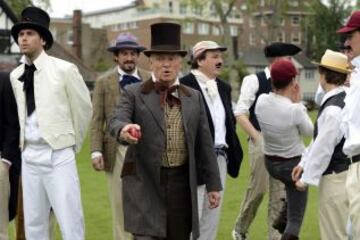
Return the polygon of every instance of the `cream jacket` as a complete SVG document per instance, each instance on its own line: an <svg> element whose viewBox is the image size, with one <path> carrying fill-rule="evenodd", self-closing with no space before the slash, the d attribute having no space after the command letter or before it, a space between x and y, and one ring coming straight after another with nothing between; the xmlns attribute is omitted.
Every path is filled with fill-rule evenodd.
<svg viewBox="0 0 360 240"><path fill-rule="evenodd" d="M50 146L54 150L62 149L67 147L74 146L76 151L80 151L82 143L86 134L86 131L91 119L92 113L92 107L89 92L82 77L74 64L65 61L48 55L43 51L34 62L36 69L34 76L34 91L35 103L39 127L43 138ZM23 73L25 64L21 64L11 72L10 78L18 107L18 111L20 127L20 146L23 151L24 145L25 121L27 117L25 95L23 89L23 83L18 80Z"/></svg>

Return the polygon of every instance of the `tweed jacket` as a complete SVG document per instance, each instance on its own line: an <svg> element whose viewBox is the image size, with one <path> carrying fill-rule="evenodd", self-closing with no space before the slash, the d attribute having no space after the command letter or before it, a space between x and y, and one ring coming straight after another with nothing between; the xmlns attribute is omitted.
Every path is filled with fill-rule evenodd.
<svg viewBox="0 0 360 240"><path fill-rule="evenodd" d="M241 145L236 132L236 120L232 109L231 94L231 86L225 82L217 78L216 81L218 88L219 94L223 104L225 111L226 138L226 140L228 147L226 150L227 158L227 171L230 176L234 178L238 176L241 164L243 157L243 153ZM191 73L180 79L181 83L200 91L201 94L204 101L206 111L208 118L210 130L213 138L215 137L214 128L214 124L210 112L209 108L206 102L205 98L197 81L195 76ZM199 183L202 184L203 179L199 178Z"/></svg>
<svg viewBox="0 0 360 240"><path fill-rule="evenodd" d="M76 66L73 64L57 58L47 55L44 50L33 62L37 70L34 73L34 91L36 111L40 130L42 134L42 138L48 143L53 150L57 150L72 146L75 147L76 152L80 151L87 129L91 119L92 109L90 94L86 85ZM22 151L24 147L25 124L27 115L26 108L25 94L23 90L23 83L19 81L20 76L24 73L25 64L21 64L11 72L10 78L17 104L20 127L20 146Z"/></svg>
<svg viewBox="0 0 360 240"><path fill-rule="evenodd" d="M166 238L166 209L163 189L160 184L160 176L162 155L165 150L166 139L164 109L160 105L160 97L154 88L154 83L151 79L145 82L130 85L124 92L114 114L109 123L109 128L112 136L116 137L123 127L129 123L140 124L142 136L139 142L134 145L129 145L126 155L122 172L124 213L125 219L125 230L136 234ZM180 84L179 91L186 144L188 152L188 167L192 209L192 227L193 239L197 239L199 232L197 193L197 176L198 172L202 173L208 191L218 191L222 190L218 167L214 150L203 101L199 92Z"/></svg>
<svg viewBox="0 0 360 240"><path fill-rule="evenodd" d="M92 98L93 108L93 114L90 127L91 152L95 152L97 151L102 153L104 160L104 170L108 172L112 172L116 158L116 152L118 144L114 138L106 131L107 127L107 123L110 119L117 103L119 101L122 91L119 87L119 78L118 67L117 66L96 81ZM144 70L138 68L138 73L141 79L146 80L151 77L150 73Z"/></svg>

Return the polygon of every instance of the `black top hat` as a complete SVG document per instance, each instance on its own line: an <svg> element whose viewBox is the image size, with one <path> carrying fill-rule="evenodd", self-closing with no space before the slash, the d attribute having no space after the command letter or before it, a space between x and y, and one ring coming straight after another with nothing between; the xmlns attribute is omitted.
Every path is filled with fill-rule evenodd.
<svg viewBox="0 0 360 240"><path fill-rule="evenodd" d="M293 44L288 43L276 42L265 47L264 50L265 57L270 58L274 57L293 56L300 52L302 49L299 47Z"/></svg>
<svg viewBox="0 0 360 240"><path fill-rule="evenodd" d="M144 50L144 54L149 57L153 53L177 53L184 57L187 53L187 51L181 49L181 27L179 24L171 23L157 23L151 25L151 46L149 50Z"/></svg>
<svg viewBox="0 0 360 240"><path fill-rule="evenodd" d="M50 18L48 14L43 10L39 8L35 7L27 7L22 11L21 16L21 21L17 23L12 27L11 32L12 35L17 44L18 42L18 35L21 30L26 29L32 29L38 32L43 39L45 41L46 41L45 49L50 49L53 43L53 38L51 33L49 30Z"/></svg>
<svg viewBox="0 0 360 240"><path fill-rule="evenodd" d="M117 37L116 41L114 46L109 47L107 50L111 52L116 52L122 49L133 49L139 52L141 52L145 50L146 48L143 47L138 44L136 37L129 33L120 33Z"/></svg>

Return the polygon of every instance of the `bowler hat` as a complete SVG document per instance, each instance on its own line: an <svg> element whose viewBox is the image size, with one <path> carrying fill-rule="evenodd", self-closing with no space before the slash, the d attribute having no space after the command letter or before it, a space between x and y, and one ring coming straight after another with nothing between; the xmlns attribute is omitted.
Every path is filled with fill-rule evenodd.
<svg viewBox="0 0 360 240"><path fill-rule="evenodd" d="M38 32L45 42L46 42L45 49L50 49L53 43L53 37L50 31L49 30L50 18L48 14L43 10L39 8L31 6L24 9L21 13L21 20L12 27L11 32L12 35L17 44L18 42L18 35L21 30L26 29L32 29Z"/></svg>
<svg viewBox="0 0 360 240"><path fill-rule="evenodd" d="M291 60L285 59L280 59L276 61L271 65L270 73L271 77L271 81L276 82L290 83L292 80L298 73L294 65Z"/></svg>
<svg viewBox="0 0 360 240"><path fill-rule="evenodd" d="M109 47L107 50L111 52L116 52L122 49L133 49L139 52L141 52L145 50L146 48L142 46L139 45L136 37L133 35L129 33L120 33L117 37L114 46Z"/></svg>
<svg viewBox="0 0 360 240"><path fill-rule="evenodd" d="M289 56L293 56L300 52L302 49L299 47L293 44L288 43L276 42L269 45L264 48L264 53L267 58L278 57Z"/></svg>
<svg viewBox="0 0 360 240"><path fill-rule="evenodd" d="M333 71L342 73L347 74L351 72L347 56L344 54L327 49L321 59L321 63L314 63L325 68L329 69Z"/></svg>
<svg viewBox="0 0 360 240"><path fill-rule="evenodd" d="M345 26L336 31L339 33L346 33L351 32L357 29L360 29L360 10L353 12L350 18L347 22Z"/></svg>
<svg viewBox="0 0 360 240"><path fill-rule="evenodd" d="M187 51L181 49L181 27L179 24L171 23L157 23L151 25L151 46L149 50L144 50L144 54L149 57L152 53L176 53L184 57L187 53Z"/></svg>

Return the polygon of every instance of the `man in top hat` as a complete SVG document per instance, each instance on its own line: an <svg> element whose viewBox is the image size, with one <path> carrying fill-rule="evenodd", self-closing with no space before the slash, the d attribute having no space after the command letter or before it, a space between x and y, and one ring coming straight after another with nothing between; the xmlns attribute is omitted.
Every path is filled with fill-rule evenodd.
<svg viewBox="0 0 360 240"><path fill-rule="evenodd" d="M236 120L232 111L231 94L231 86L218 78L223 64L222 52L226 51L226 47L219 46L216 42L210 41L200 41L192 48L191 65L192 71L187 75L180 79L180 82L199 91L203 99L216 154L223 190L221 193L222 198L226 180L226 172L235 179L238 175L243 155L242 149L236 133ZM208 203L206 189L202 179L200 178L198 184L198 196L200 223L200 239L207 240L216 240L217 228L220 216L221 206L214 209L207 208Z"/></svg>
<svg viewBox="0 0 360 240"><path fill-rule="evenodd" d="M180 25L172 23L159 23L151 25L151 49L143 51L145 55L149 57L152 74L151 79L145 82L133 84L125 88L115 112L109 123L110 134L117 138L119 142L124 142L129 144L122 171L125 230L130 232L134 235L136 240L188 240L192 231L193 239L199 238L197 192L197 179L202 176L207 189L210 209L218 207L220 199L221 183L214 150L203 101L199 92L180 83L178 77L182 62L182 58L186 55L186 51L180 49Z"/></svg>
<svg viewBox="0 0 360 240"><path fill-rule="evenodd" d="M25 57L25 62L11 72L10 78L17 104L20 127L20 146L22 153L22 170L25 232L27 240L49 240L49 220L50 208L54 211L62 233L62 239L67 240L84 240L84 225L79 182L74 154L80 150L92 113L90 94L76 66L68 62L50 56L44 51L51 48L53 40L49 27L50 19L47 13L38 7L26 7L21 14L21 21L14 25L11 30L12 35Z"/></svg>
<svg viewBox="0 0 360 240"><path fill-rule="evenodd" d="M8 226L9 220L12 220L16 214L18 184L21 168L21 162L19 144L19 126L17 112L17 108L9 77L9 73L0 72L0 240L8 240Z"/></svg>
<svg viewBox="0 0 360 240"><path fill-rule="evenodd" d="M360 132L360 119L358 116L360 109L359 99L360 99L360 23L360 11L355 11L351 16L346 25L338 30L338 33L345 34L347 39L344 45L352 47L351 48L353 58L350 63L353 67L350 78L350 88L345 99L345 105L343 109L342 128L345 135L345 142L343 147L343 151L350 159L351 164L348 171L346 185L346 189L349 200L349 210L353 233L353 239L360 239L360 190L359 186L360 178L359 171L360 173L360 142L359 138Z"/></svg>
<svg viewBox="0 0 360 240"><path fill-rule="evenodd" d="M342 114L341 113L344 106L344 99L346 95L344 84L347 78L348 73L350 73L347 56L342 53L326 50L319 65L320 80L320 84L325 93L322 100L315 125L313 140L304 153L298 166L294 168L293 175L294 180L298 189L305 191L307 185L319 186L319 222L321 239L348 239L346 228L349 210L349 203L346 191L345 186L350 160L342 151L345 139L340 127Z"/></svg>
<svg viewBox="0 0 360 240"><path fill-rule="evenodd" d="M268 220L269 232L268 240L279 240L281 236L277 230L272 227L275 219L283 206L281 199L285 199L284 185L279 181L269 176L265 168L264 162L263 145L263 141L260 127L254 112L258 97L263 93L269 93L271 89L270 72L271 64L280 58L289 58L302 50L293 44L276 42L269 45L264 48L264 52L269 64L263 71L246 76L243 80L241 88L240 95L235 111L235 115L239 124L249 136L249 142L248 140L249 150L250 176L249 184L232 234L234 240L245 239L250 225L255 217L258 208L268 188L269 188ZM280 231L283 231L286 224L285 222L281 227Z"/></svg>
<svg viewBox="0 0 360 240"><path fill-rule="evenodd" d="M131 238L131 234L124 232L124 222L122 196L121 191L122 185L120 175L126 151L126 146L117 143L115 138L111 137L105 126L109 120L116 105L125 87L130 84L150 79L149 73L137 67L137 61L140 54L145 48L139 45L136 38L129 33L122 33L117 37L115 45L109 48L108 51L112 52L114 60L117 65L109 72L100 77L96 82L92 100L93 104L93 115L90 128L91 132L91 140L92 164L95 170L100 171L105 170L108 182L110 202L112 210L113 222L113 234L114 240L121 239L125 240Z"/></svg>

